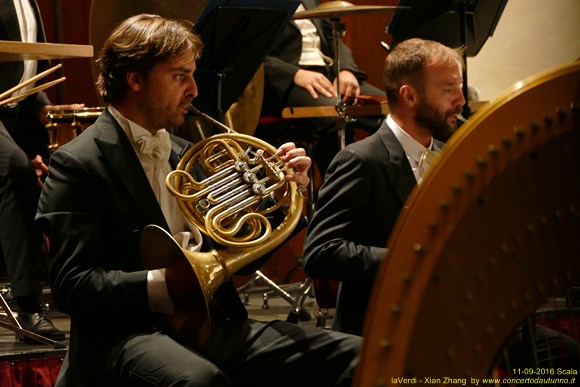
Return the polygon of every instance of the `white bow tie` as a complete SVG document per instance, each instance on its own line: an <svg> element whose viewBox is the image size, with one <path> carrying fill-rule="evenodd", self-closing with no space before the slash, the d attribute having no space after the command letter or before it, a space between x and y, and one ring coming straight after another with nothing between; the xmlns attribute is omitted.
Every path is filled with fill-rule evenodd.
<svg viewBox="0 0 580 387"><path fill-rule="evenodd" d="M171 142L169 134L165 129L158 130L154 135L145 134L136 139L136 143L138 144L140 153L143 155L160 160L165 161L169 160L169 155L171 151Z"/></svg>

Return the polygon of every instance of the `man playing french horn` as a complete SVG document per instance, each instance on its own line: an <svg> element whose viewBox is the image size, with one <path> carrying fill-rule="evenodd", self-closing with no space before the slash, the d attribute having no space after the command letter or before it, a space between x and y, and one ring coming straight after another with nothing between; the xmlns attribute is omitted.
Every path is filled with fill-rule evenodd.
<svg viewBox="0 0 580 387"><path fill-rule="evenodd" d="M265 323L250 320L229 277L231 269L217 253L217 244L205 235L181 210L189 205L178 203L165 186L165 177L192 145L162 129L181 125L197 92L194 74L202 46L200 39L185 25L153 15L138 15L125 20L114 30L105 44L98 60L100 68L99 87L107 107L93 125L53 154L38 209L37 222L48 238L52 293L57 307L71 317L70 347L57 382L57 386L297 386L350 386L361 339L352 336L278 321ZM190 310L189 285L174 279L183 271L183 260L163 256L160 244L190 251L213 251L226 279L208 294L209 314L204 317L203 307L175 331L166 328L168 322ZM284 180L293 187L292 192L309 183L307 172L312 163L303 150L286 143L277 150L277 162L263 167L271 170L265 175L274 176L285 170ZM143 244L142 234L152 224L174 237L168 242ZM196 190L197 178L188 180L184 195L190 195ZM181 335L189 327L202 328L205 334L192 333L184 339ZM144 253L151 260L159 258L148 270L142 262ZM212 157L204 154L199 161L212 164ZM224 149L236 148L231 143L219 142ZM246 173L260 169L251 164ZM253 154L246 161L251 162L260 157ZM196 319L205 319L203 324L195 324ZM263 199L268 200L274 195L266 194ZM238 228L232 234L244 234Z"/></svg>

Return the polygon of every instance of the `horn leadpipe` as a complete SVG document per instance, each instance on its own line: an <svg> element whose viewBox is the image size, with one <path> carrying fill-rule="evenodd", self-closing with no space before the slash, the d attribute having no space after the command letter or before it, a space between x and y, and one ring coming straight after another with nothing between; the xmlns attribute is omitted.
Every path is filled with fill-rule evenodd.
<svg viewBox="0 0 580 387"><path fill-rule="evenodd" d="M203 118L229 132L235 132L233 129L227 126L221 122L214 118L201 111L196 108L191 104L187 107L187 110L191 113L195 115L201 116Z"/></svg>

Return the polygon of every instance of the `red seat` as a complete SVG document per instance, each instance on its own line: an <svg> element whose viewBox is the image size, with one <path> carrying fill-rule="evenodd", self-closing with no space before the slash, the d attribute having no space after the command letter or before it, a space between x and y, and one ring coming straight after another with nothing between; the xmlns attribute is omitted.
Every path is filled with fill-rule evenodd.
<svg viewBox="0 0 580 387"><path fill-rule="evenodd" d="M258 126L271 125L280 123L285 119L280 116L260 116L258 122Z"/></svg>
<svg viewBox="0 0 580 387"><path fill-rule="evenodd" d="M337 299L340 282L336 280L324 279L314 279L313 282L314 293L317 304L319 307L319 312L316 324L317 327L326 328L326 321L330 309L336 308Z"/></svg>
<svg viewBox="0 0 580 387"><path fill-rule="evenodd" d="M313 279L314 288L314 292L317 304L321 308L327 309L331 309L336 308L336 304L339 286L339 281L335 280L325 279Z"/></svg>

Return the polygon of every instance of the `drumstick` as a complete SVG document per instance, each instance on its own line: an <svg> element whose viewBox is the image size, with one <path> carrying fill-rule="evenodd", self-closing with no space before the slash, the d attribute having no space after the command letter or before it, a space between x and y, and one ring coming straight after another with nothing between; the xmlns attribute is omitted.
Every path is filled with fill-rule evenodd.
<svg viewBox="0 0 580 387"><path fill-rule="evenodd" d="M36 93L66 80L66 77L62 77L58 79L41 85L31 89L26 92L10 98L0 101L0 106L7 104L20 99L25 98L32 94Z"/></svg>
<svg viewBox="0 0 580 387"><path fill-rule="evenodd" d="M24 82L21 83L6 91L1 94L0 95L0 100L10 95L24 87L25 87L44 77L49 74L62 67L62 64L59 64L55 66L41 73L40 73Z"/></svg>

